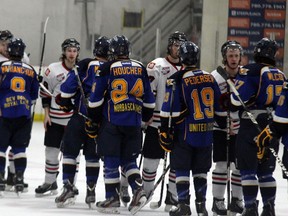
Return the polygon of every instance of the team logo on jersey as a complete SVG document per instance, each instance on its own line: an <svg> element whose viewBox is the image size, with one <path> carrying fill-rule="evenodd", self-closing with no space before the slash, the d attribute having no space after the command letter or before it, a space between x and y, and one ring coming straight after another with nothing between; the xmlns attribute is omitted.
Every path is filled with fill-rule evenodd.
<svg viewBox="0 0 288 216"><path fill-rule="evenodd" d="M170 67L163 67L161 71L162 74L165 75L169 73L170 71Z"/></svg>
<svg viewBox="0 0 288 216"><path fill-rule="evenodd" d="M241 75L247 75L248 72L250 70L245 68L240 68L239 73Z"/></svg>
<svg viewBox="0 0 288 216"><path fill-rule="evenodd" d="M150 62L147 67L150 69L153 69L155 65L155 63L154 62Z"/></svg>
<svg viewBox="0 0 288 216"><path fill-rule="evenodd" d="M59 82L63 81L65 78L65 77L64 73L62 73L56 76L56 80Z"/></svg>
<svg viewBox="0 0 288 216"><path fill-rule="evenodd" d="M45 76L48 76L50 74L50 70L47 68L45 72Z"/></svg>

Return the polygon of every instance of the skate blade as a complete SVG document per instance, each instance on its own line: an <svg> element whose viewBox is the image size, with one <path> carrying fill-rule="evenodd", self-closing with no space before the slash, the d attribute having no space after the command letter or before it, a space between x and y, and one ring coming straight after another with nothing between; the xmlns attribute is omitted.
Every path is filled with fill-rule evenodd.
<svg viewBox="0 0 288 216"><path fill-rule="evenodd" d="M120 214L120 213L119 209L115 207L115 208L112 207L108 208L104 208L96 207L96 210L101 213L108 214Z"/></svg>
<svg viewBox="0 0 288 216"><path fill-rule="evenodd" d="M231 212L226 215L228 216L235 216L239 213L235 212Z"/></svg>
<svg viewBox="0 0 288 216"><path fill-rule="evenodd" d="M139 201L140 205L136 206L135 206L131 209L129 210L132 215L134 215L144 207L147 201L146 197L144 196L142 197L141 197Z"/></svg>
<svg viewBox="0 0 288 216"><path fill-rule="evenodd" d="M38 198L40 197L51 196L59 194L58 193L58 191L56 190L50 190L52 191L48 191L44 193L35 193L35 197L39 197Z"/></svg>
<svg viewBox="0 0 288 216"><path fill-rule="evenodd" d="M58 208L63 208L69 206L76 204L75 203L76 198L74 197L70 198L68 198L65 202L61 202L56 204Z"/></svg>

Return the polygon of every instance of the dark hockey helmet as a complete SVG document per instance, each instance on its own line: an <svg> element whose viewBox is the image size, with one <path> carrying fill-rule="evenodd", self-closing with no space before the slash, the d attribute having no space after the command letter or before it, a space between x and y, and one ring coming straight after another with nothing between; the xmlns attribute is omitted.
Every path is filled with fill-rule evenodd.
<svg viewBox="0 0 288 216"><path fill-rule="evenodd" d="M254 49L254 59L260 58L264 58L269 59L273 61L275 61L275 55L278 49L278 46L276 41L268 39L269 38L262 38L256 45Z"/></svg>
<svg viewBox="0 0 288 216"><path fill-rule="evenodd" d="M179 55L182 63L189 66L192 65L196 65L197 63L199 58L199 54L200 50L198 46L192 42L190 41L186 41L182 43L179 50Z"/></svg>
<svg viewBox="0 0 288 216"><path fill-rule="evenodd" d="M187 41L186 35L182 32L177 31L169 35L167 49L167 54L170 54L170 50L172 45L176 42L182 42Z"/></svg>
<svg viewBox="0 0 288 216"><path fill-rule="evenodd" d="M228 49L239 49L241 56L243 55L243 49L239 42L234 40L229 40L225 42L221 47L221 53L223 58L226 58L226 54Z"/></svg>
<svg viewBox="0 0 288 216"><path fill-rule="evenodd" d="M23 57L26 46L24 42L23 43L22 39L18 38L13 38L9 43L7 49L8 55L9 53L10 58L19 58L21 59Z"/></svg>
<svg viewBox="0 0 288 216"><path fill-rule="evenodd" d="M0 31L0 40L5 40L3 41L7 40L11 40L13 38L13 34L8 30L4 30Z"/></svg>
<svg viewBox="0 0 288 216"><path fill-rule="evenodd" d="M73 47L77 48L78 52L80 49L80 43L74 38L69 38L65 40L64 41L61 46L62 48L63 53L65 51L67 47Z"/></svg>
<svg viewBox="0 0 288 216"><path fill-rule="evenodd" d="M129 40L123 35L115 35L111 40L109 48L113 55L117 57L118 56L129 56L130 54L130 49L131 49Z"/></svg>
<svg viewBox="0 0 288 216"><path fill-rule="evenodd" d="M98 56L106 58L108 57L109 51L110 39L105 36L103 36L99 37L99 38L95 40L94 44L94 48L93 52L94 56Z"/></svg>

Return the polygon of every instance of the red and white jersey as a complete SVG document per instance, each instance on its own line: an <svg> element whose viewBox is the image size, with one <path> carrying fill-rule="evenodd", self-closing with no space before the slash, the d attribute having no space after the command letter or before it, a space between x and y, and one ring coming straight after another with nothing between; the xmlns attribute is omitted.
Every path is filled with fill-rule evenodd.
<svg viewBox="0 0 288 216"><path fill-rule="evenodd" d="M68 112L61 111L58 104L56 104L55 99L56 96L61 93L60 89L60 85L65 81L70 70L61 62L57 62L49 65L44 74L42 84L48 89L50 93L52 93L53 97L50 96L45 90L41 89L40 92L40 97L43 98L49 98L51 99L49 115L51 119L52 122L55 123L62 125L67 125L68 122L74 111Z"/></svg>
<svg viewBox="0 0 288 216"><path fill-rule="evenodd" d="M156 106L154 110L153 118L153 122L150 126L157 128L160 126L160 113L165 94L166 82L167 78L183 68L180 64L175 64L169 61L167 57L165 58L158 58L150 62L147 66L147 70L151 86L152 92L154 93L156 101Z"/></svg>
<svg viewBox="0 0 288 216"><path fill-rule="evenodd" d="M231 110L230 112L230 129L232 133L237 134L240 126L240 121L238 113L238 111L232 112ZM220 88L221 94L223 94L227 92L227 83L225 79L221 76L217 70L215 70L211 72L212 75L215 79L218 84L219 88ZM214 125L214 129L216 130L219 130L226 131L226 129L220 129L217 123L215 121ZM221 112L217 112L218 115L223 116L227 116L227 112L225 111Z"/></svg>

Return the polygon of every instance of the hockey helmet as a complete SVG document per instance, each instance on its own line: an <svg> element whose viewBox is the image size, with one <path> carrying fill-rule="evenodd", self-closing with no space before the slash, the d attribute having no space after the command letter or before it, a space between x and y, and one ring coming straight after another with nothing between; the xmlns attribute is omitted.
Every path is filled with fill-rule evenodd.
<svg viewBox="0 0 288 216"><path fill-rule="evenodd" d="M4 30L0 31L0 40L4 40L3 41L7 40L11 40L13 38L13 34L8 30Z"/></svg>
<svg viewBox="0 0 288 216"><path fill-rule="evenodd" d="M95 40L94 44L94 48L93 52L94 56L100 56L106 58L108 57L109 51L110 39L105 36L103 36L99 37L99 38Z"/></svg>
<svg viewBox="0 0 288 216"><path fill-rule="evenodd" d="M21 58L23 57L26 46L24 42L23 43L22 39L18 38L15 38L11 40L8 45L7 49L9 56L13 58L14 57L22 59Z"/></svg>
<svg viewBox="0 0 288 216"><path fill-rule="evenodd" d="M261 57L269 59L273 61L275 61L275 55L278 49L278 46L276 41L268 39L269 38L262 38L256 45L254 49L254 58L258 58Z"/></svg>
<svg viewBox="0 0 288 216"><path fill-rule="evenodd" d="M221 50L222 56L225 60L226 57L227 51L229 49L238 49L240 52L241 57L243 54L243 49L239 42L238 42L234 40L230 40L226 41L221 47Z"/></svg>
<svg viewBox="0 0 288 216"><path fill-rule="evenodd" d="M130 49L131 49L129 40L123 35L115 35L111 40L110 46L110 50L114 56L129 56L130 54Z"/></svg>
<svg viewBox="0 0 288 216"><path fill-rule="evenodd" d="M74 38L69 38L65 40L64 41L61 46L62 47L62 51L65 52L66 48L69 47L73 47L77 48L78 52L80 49L80 43Z"/></svg>
<svg viewBox="0 0 288 216"><path fill-rule="evenodd" d="M192 65L196 65L198 61L199 57L199 54L200 50L198 46L192 42L190 41L186 41L182 43L180 47L179 54L180 58L182 63L189 66Z"/></svg>
<svg viewBox="0 0 288 216"><path fill-rule="evenodd" d="M177 31L171 34L170 35L168 39L167 52L169 54L170 54L170 50L172 45L176 42L182 42L187 41L186 35L182 32Z"/></svg>

